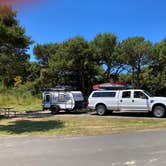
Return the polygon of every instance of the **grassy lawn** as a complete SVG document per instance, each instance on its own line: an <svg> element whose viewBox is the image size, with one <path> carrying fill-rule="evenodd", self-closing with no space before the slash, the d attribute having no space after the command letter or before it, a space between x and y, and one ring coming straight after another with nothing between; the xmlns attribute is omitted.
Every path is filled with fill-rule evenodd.
<svg viewBox="0 0 166 166"><path fill-rule="evenodd" d="M41 110L42 108L42 100L29 94L18 94L11 91L7 92L0 93L0 107L12 107L17 111L21 112L37 110Z"/></svg>
<svg viewBox="0 0 166 166"><path fill-rule="evenodd" d="M108 117L88 116L84 116L80 117L74 116L53 116L55 117L37 118L26 118L8 119L0 120L0 135L13 135L11 136L20 135L33 135L48 136L46 135L53 136L51 135L58 136L70 136L91 135L108 134L127 131L131 131L149 129L155 129L166 128L166 120L164 119L153 119L133 118L135 119L127 118L116 118Z"/></svg>

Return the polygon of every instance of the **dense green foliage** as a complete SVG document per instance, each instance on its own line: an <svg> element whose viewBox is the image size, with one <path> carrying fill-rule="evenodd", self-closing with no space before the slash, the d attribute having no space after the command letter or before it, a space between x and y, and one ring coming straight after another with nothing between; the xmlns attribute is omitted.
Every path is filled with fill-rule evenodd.
<svg viewBox="0 0 166 166"><path fill-rule="evenodd" d="M135 36L122 41L118 41L118 37L114 34L110 33L98 34L96 36L92 41L88 41L82 37L78 36L67 40L61 43L38 44L34 47L33 51L36 58L36 62L31 62L27 53L29 46L32 42L31 38L25 34L25 29L20 26L16 17L16 13L11 7L5 6L4 7L0 6L0 71L1 93L4 88L9 89L13 89L13 91L20 91L20 87L23 91L22 94L27 94L36 95L40 93L41 88L46 87L53 87L57 85L71 85L79 87L83 91L85 95L89 94L93 85L98 83L118 81L124 81L130 84L132 84L133 88L143 88L157 94L166 95L166 38L159 43L153 44L143 37Z"/></svg>
<svg viewBox="0 0 166 166"><path fill-rule="evenodd" d="M134 38L129 38L123 41L122 40L121 46L122 58L123 60L125 56L125 60L124 63L126 63L126 64L131 71L132 73L132 85L135 87L140 88L140 80L141 68L150 63L151 63L150 51L151 51L152 46L150 42L145 40L143 37L132 37ZM136 73L136 77L135 75Z"/></svg>
<svg viewBox="0 0 166 166"><path fill-rule="evenodd" d="M40 79L41 81L41 86L45 86L52 87L56 85L72 85L79 86L82 91L87 95L91 90L92 85L98 83L120 81L124 81L132 85L133 88L142 88L150 91L157 94L165 95L166 81L166 70L165 66L166 62L166 54L165 50L166 44L166 39L160 42L153 45L150 41L146 41L143 37L134 37L121 41L123 42L117 41L117 36L109 33L102 34L98 34L93 41L88 42L84 38L80 37L76 37L68 40L62 43L49 44L39 45L35 46L34 51L35 56L36 56L41 67ZM45 60L47 54L47 61Z"/></svg>
<svg viewBox="0 0 166 166"><path fill-rule="evenodd" d="M26 71L26 67L28 63L29 56L26 53L28 47L32 42L29 37L25 35L25 31L24 28L20 27L19 24L18 20L16 18L16 12L12 11L11 7L5 6L0 6L0 73L1 79L5 87L9 87L13 82L14 77L18 76L23 76L23 78L24 78Z"/></svg>
<svg viewBox="0 0 166 166"><path fill-rule="evenodd" d="M42 106L41 98L39 96L35 96L31 94L30 87L31 85L27 84L29 85L25 84L27 85L22 85L18 88L14 89L4 89L0 91L0 107L13 107L14 109L14 110L22 112L22 111L26 111L41 110Z"/></svg>

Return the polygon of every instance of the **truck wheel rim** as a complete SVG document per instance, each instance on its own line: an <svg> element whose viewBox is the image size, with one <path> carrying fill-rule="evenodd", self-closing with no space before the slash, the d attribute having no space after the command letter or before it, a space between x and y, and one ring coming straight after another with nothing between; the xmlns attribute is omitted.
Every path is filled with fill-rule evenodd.
<svg viewBox="0 0 166 166"><path fill-rule="evenodd" d="M159 117L163 115L163 110L161 108L157 108L155 111L155 115Z"/></svg>
<svg viewBox="0 0 166 166"><path fill-rule="evenodd" d="M98 112L100 115L104 113L104 110L100 108L99 110L98 108Z"/></svg>

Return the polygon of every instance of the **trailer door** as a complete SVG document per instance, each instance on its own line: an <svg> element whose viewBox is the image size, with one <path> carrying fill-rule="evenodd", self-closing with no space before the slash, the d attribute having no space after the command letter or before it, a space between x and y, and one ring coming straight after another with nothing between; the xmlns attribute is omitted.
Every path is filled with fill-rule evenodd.
<svg viewBox="0 0 166 166"><path fill-rule="evenodd" d="M44 107L45 109L49 109L51 106L51 94L47 93L45 93L44 98Z"/></svg>
<svg viewBox="0 0 166 166"><path fill-rule="evenodd" d="M57 104L59 105L60 109L65 110L66 108L65 100L65 96L64 92L59 92L58 95L58 100Z"/></svg>
<svg viewBox="0 0 166 166"><path fill-rule="evenodd" d="M66 109L72 110L74 107L74 103L71 93L66 93L65 98L66 105Z"/></svg>

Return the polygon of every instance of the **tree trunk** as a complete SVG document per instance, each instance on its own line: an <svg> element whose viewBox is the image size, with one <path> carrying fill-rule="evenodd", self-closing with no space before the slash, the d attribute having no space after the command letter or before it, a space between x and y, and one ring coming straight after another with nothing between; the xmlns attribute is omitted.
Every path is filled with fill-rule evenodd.
<svg viewBox="0 0 166 166"><path fill-rule="evenodd" d="M86 90L85 92L85 80L84 71L84 67L83 62L81 62L80 71L80 83L83 94L85 94Z"/></svg>
<svg viewBox="0 0 166 166"><path fill-rule="evenodd" d="M85 84L84 75L82 71L80 73L80 77L81 87L84 94L85 91Z"/></svg>
<svg viewBox="0 0 166 166"><path fill-rule="evenodd" d="M140 86L140 80L141 66L141 62L140 58L141 60L141 55L139 55L139 57L137 67L137 77L136 88L138 88L139 90Z"/></svg>
<svg viewBox="0 0 166 166"><path fill-rule="evenodd" d="M132 87L135 88L135 73L134 69L136 68L132 67Z"/></svg>
<svg viewBox="0 0 166 166"><path fill-rule="evenodd" d="M141 70L140 65L138 65L137 74L137 79L136 88L140 88L140 74Z"/></svg>
<svg viewBox="0 0 166 166"><path fill-rule="evenodd" d="M109 81L110 81L110 73L111 67L109 65L106 72L106 80Z"/></svg>

